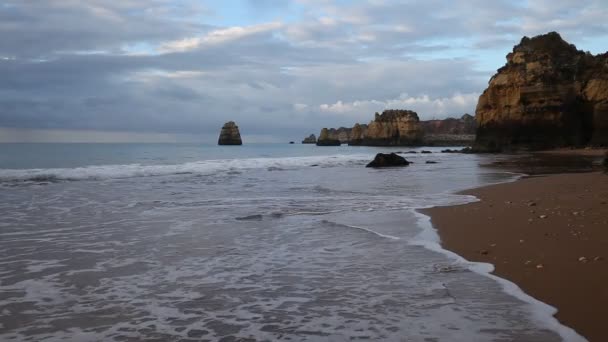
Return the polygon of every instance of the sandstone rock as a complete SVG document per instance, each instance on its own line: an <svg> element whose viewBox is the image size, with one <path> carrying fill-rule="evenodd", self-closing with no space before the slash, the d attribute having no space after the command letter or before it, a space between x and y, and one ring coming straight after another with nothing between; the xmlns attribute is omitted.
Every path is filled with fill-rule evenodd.
<svg viewBox="0 0 608 342"><path fill-rule="evenodd" d="M383 167L409 166L407 165L411 164L404 158L394 153L387 154L379 153L375 156L373 161L369 163L366 167L378 168Z"/></svg>
<svg viewBox="0 0 608 342"><path fill-rule="evenodd" d="M331 128L327 129L327 134L325 138L322 140L336 140L340 141L341 144L346 144L350 142L351 141L353 128L339 127L341 128ZM321 139L321 136L318 138Z"/></svg>
<svg viewBox="0 0 608 342"><path fill-rule="evenodd" d="M239 130L238 126L233 121L229 121L222 127L218 141L218 145L242 145L242 141Z"/></svg>
<svg viewBox="0 0 608 342"><path fill-rule="evenodd" d="M317 146L340 146L341 144L340 140L330 136L329 131L327 128L323 128L320 133L319 138L317 141Z"/></svg>
<svg viewBox="0 0 608 342"><path fill-rule="evenodd" d="M377 146L412 146L421 144L423 134L417 113L407 110L385 110L382 114L376 113L375 118L367 127L367 132L363 133L361 139L352 140L350 145Z"/></svg>
<svg viewBox="0 0 608 342"><path fill-rule="evenodd" d="M442 120L429 120L420 122L424 134L423 143L426 146L455 146L470 145L474 142L475 138L476 123L474 117L469 114L465 114L460 118L449 118Z"/></svg>
<svg viewBox="0 0 608 342"><path fill-rule="evenodd" d="M490 79L488 88L480 96L476 110L477 135L474 147L477 151L491 151L515 149L534 149L567 146L579 146L589 144L604 145L608 144L608 54L594 56L579 50L574 46L564 41L558 33L553 32L532 38L524 37L507 56L507 63Z"/></svg>
<svg viewBox="0 0 608 342"><path fill-rule="evenodd" d="M313 134L312 133L309 137L305 138L302 142L302 144L316 144L317 140L315 135Z"/></svg>

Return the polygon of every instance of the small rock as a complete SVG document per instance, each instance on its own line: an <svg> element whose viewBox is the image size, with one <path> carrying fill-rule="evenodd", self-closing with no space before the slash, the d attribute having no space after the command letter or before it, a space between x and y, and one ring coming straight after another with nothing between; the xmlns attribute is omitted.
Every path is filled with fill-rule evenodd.
<svg viewBox="0 0 608 342"><path fill-rule="evenodd" d="M433 161L426 161L426 164L436 164L439 162Z"/></svg>
<svg viewBox="0 0 608 342"><path fill-rule="evenodd" d="M521 243L522 243L526 242L522 239L518 241Z"/></svg>
<svg viewBox="0 0 608 342"><path fill-rule="evenodd" d="M602 261L603 259L603 257L599 256L595 256L597 257L594 257L593 261Z"/></svg>
<svg viewBox="0 0 608 342"><path fill-rule="evenodd" d="M485 250L481 250L479 253L483 255L488 255L489 253L489 251Z"/></svg>
<svg viewBox="0 0 608 342"><path fill-rule="evenodd" d="M538 269L540 269L544 268L544 265L543 264L540 264L536 265L537 270Z"/></svg>
<svg viewBox="0 0 608 342"><path fill-rule="evenodd" d="M539 218L544 219L545 219L549 216L545 215L540 215Z"/></svg>
<svg viewBox="0 0 608 342"><path fill-rule="evenodd" d="M493 247L497 247L495 246L498 244L494 243L489 246Z"/></svg>
<svg viewBox="0 0 608 342"><path fill-rule="evenodd" d="M578 260L580 262L587 262L587 258L583 256L581 257L579 257Z"/></svg>
<svg viewBox="0 0 608 342"><path fill-rule="evenodd" d="M533 207L537 205L535 202L530 202L527 204L529 207Z"/></svg>
<svg viewBox="0 0 608 342"><path fill-rule="evenodd" d="M574 216L578 216L579 214L579 212L575 211L576 212L572 212L572 213Z"/></svg>
<svg viewBox="0 0 608 342"><path fill-rule="evenodd" d="M531 260L527 260L527 262L526 260L524 264L527 265L531 264L533 262Z"/></svg>

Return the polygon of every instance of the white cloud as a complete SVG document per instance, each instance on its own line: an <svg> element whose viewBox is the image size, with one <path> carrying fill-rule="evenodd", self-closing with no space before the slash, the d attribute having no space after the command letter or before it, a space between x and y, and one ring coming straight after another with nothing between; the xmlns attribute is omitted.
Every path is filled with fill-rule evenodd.
<svg viewBox="0 0 608 342"><path fill-rule="evenodd" d="M407 109L416 111L422 119L443 118L450 116L460 116L466 112L473 113L479 96L479 93L473 93L463 94L457 93L449 97L432 97L428 95L413 96L403 93L398 98L385 100L361 100L349 102L338 101L332 104L323 104L319 105L319 110L323 112L353 116L357 118L364 116L372 118L372 113L381 111L385 109Z"/></svg>
<svg viewBox="0 0 608 342"><path fill-rule="evenodd" d="M195 49L205 45L219 44L240 39L248 36L273 31L281 28L283 24L279 22L272 22L256 25L243 27L237 26L214 30L202 36L187 38L163 43L159 48L160 53L166 53L183 52Z"/></svg>

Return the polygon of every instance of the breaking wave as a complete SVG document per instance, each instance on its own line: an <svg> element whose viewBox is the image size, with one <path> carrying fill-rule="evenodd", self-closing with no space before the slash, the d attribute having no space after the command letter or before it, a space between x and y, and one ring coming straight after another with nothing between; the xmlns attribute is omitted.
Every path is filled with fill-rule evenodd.
<svg viewBox="0 0 608 342"><path fill-rule="evenodd" d="M0 182L47 182L115 179L141 177L164 176L185 174L200 175L210 175L222 172L237 172L242 170L255 169L280 170L292 170L310 167L330 167L363 164L370 160L370 155L334 155L332 156L292 157L282 158L262 158L215 160L209 160L170 165L146 165L138 164L116 165L105 165L70 168L36 169L0 169Z"/></svg>

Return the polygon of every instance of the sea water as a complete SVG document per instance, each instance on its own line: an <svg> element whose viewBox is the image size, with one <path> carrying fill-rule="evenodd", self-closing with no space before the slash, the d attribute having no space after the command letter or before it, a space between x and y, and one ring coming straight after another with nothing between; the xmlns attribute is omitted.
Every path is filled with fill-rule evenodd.
<svg viewBox="0 0 608 342"><path fill-rule="evenodd" d="M440 153L440 148L428 148L432 154L403 154L413 164L405 168L371 169L364 167L378 152L408 152L409 148L321 147L310 145L266 144L224 147L186 144L0 144L0 340L5 341L340 341L363 340L408 341L577 341L583 338L551 317L556 310L525 295L515 285L487 274L492 265L470 263L442 249L428 218L416 212L419 208L466 203L477 199L454 194L458 190L516 179L515 175L480 166L496 157Z"/></svg>

